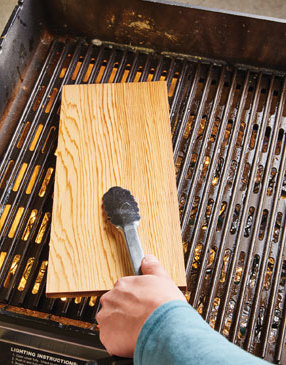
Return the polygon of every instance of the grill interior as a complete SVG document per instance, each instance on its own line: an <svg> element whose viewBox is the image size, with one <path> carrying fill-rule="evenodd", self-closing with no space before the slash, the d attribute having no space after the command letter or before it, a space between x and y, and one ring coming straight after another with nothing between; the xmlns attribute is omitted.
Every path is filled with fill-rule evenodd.
<svg viewBox="0 0 286 365"><path fill-rule="evenodd" d="M247 350L272 362L286 364L286 247L285 201L286 197L286 145L285 141L286 121L285 95L286 81L282 72L260 70L245 66L231 67L222 62L137 50L119 45L101 44L88 44L83 40L55 38L48 46L48 53L43 55L43 61L38 76L1 163L0 178L0 301L6 309L17 307L71 319L87 323L93 328L99 298L49 299L45 298L45 287L52 204L61 87L65 84L117 82L134 82L163 80L167 81L183 243L185 258L189 301L208 322L225 336Z"/></svg>

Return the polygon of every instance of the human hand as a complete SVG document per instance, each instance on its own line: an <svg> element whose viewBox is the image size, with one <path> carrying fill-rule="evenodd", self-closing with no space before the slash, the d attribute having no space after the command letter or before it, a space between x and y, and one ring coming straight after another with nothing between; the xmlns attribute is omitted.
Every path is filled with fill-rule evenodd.
<svg viewBox="0 0 286 365"><path fill-rule="evenodd" d="M186 301L184 296L157 260L153 255L149 255L142 259L141 270L143 275L137 276L131 276L120 278L116 283L113 289L102 296L100 300L102 307L96 316L100 332L100 340L110 354L125 357L132 357L135 349L137 338L145 321L157 307L169 301L176 300Z"/></svg>

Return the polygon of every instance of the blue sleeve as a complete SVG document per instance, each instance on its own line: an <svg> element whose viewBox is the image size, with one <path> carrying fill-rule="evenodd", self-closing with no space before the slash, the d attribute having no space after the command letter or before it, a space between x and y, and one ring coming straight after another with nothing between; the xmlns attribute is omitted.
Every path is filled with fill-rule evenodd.
<svg viewBox="0 0 286 365"><path fill-rule="evenodd" d="M265 365L269 363L250 354L230 342L217 332L213 330L191 306L185 302L176 300L164 304L157 308L149 317L144 324L138 337L134 357L134 365L143 365L203 365Z"/></svg>

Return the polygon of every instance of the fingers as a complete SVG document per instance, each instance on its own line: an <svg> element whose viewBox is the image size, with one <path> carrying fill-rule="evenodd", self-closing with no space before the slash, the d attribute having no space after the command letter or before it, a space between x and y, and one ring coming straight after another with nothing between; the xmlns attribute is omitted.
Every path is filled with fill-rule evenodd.
<svg viewBox="0 0 286 365"><path fill-rule="evenodd" d="M165 277L169 275L167 273L164 269L159 262L155 256L151 255L146 255L143 259L141 265L141 270L144 275L148 275L165 276Z"/></svg>

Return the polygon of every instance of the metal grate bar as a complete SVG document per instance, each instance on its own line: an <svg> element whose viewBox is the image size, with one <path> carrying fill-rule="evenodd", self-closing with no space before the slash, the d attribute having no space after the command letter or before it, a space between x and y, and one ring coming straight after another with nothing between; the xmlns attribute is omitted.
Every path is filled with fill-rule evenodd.
<svg viewBox="0 0 286 365"><path fill-rule="evenodd" d="M284 300L284 305L283 314L281 320L281 326L279 335L278 340L278 344L277 348L276 357L277 362L282 364L285 363L286 357L285 347L286 339L286 300ZM286 239L285 235L283 235L284 237L284 239Z"/></svg>
<svg viewBox="0 0 286 365"><path fill-rule="evenodd" d="M54 58L58 48L58 42L53 41L50 48L49 52L46 58L42 68L28 100L23 111L19 120L18 125L13 135L5 153L2 160L0 168L0 180L3 180L3 175L9 161L9 157L10 157L13 149L24 127L23 123L27 116L29 110L35 101L37 91L41 84L46 73L48 68L52 62L53 58Z"/></svg>
<svg viewBox="0 0 286 365"><path fill-rule="evenodd" d="M246 341L246 349L249 351L253 341L255 326L257 319L260 295L265 276L266 269L271 247L271 242L273 235L275 224L276 214L278 203L281 196L282 183L286 164L285 155L283 155L279 172L276 191L275 197L272 208L273 212L270 219L269 228L265 244L262 261L258 275L258 279L255 292L254 299L252 303L252 312L249 323L250 325ZM272 163L272 159L275 157L274 155L279 129L281 125L281 121L282 113L285 101L285 94L286 82L284 79L283 87L276 119L274 123L274 130L273 132L269 150L269 157L267 161L264 174L268 177ZM259 220L257 220L255 228L253 232L253 243L257 240L259 225ZM265 178L261 193L262 197L266 197L266 190L268 186L268 179ZM262 204L260 206L262 211ZM263 203L262 198L261 203Z"/></svg>
<svg viewBox="0 0 286 365"><path fill-rule="evenodd" d="M38 121L41 115L44 106L44 102L47 101L47 98L51 91L54 82L54 78L57 76L66 56L68 52L68 48L66 47L61 54L61 56L56 68L55 68L49 83L48 84L44 94L40 102L36 112L31 123L31 127L23 144L21 149L20 149L19 153L13 172L10 177L6 183L6 187L4 188L4 192L0 199L0 204L3 204L5 202L6 194L7 192L9 194L10 185L13 184L18 173L20 167L18 162L19 162L25 152L32 141L34 129L33 128ZM3 171L1 168L0 179L4 178L3 177ZM27 119L29 115L28 113Z"/></svg>
<svg viewBox="0 0 286 365"><path fill-rule="evenodd" d="M182 93L188 76L187 74L189 70L189 66L187 62L185 60L184 62L179 77L177 81L176 88L174 94L174 95L171 100L170 117L171 123L171 127L172 131L175 125L176 119L176 118L178 114L178 110L180 107L183 100ZM168 85L168 89L169 89L171 85L169 83ZM171 84L171 80L170 78L170 82Z"/></svg>
<svg viewBox="0 0 286 365"><path fill-rule="evenodd" d="M276 301L272 298L277 298L279 282L281 280L281 276L283 259L283 252L285 251L286 243L286 233L285 216L284 218L283 233L277 257L275 269L273 275L274 279L273 280L272 289L269 295L268 306L268 310L266 316L266 322L265 329L263 335L261 356L264 358L267 354L267 349L269 345L269 335L273 321L275 306ZM285 135L284 135L283 158L279 172L279 176L277 184L277 189L274 206L278 206L278 201L281 196L281 190L283 178L283 173L286 167L286 144ZM274 214L273 214L269 225L270 229L270 233L268 234L266 246L266 250L269 251L270 247L270 242L272 238L275 225ZM284 83L283 98L285 98L285 85ZM260 285L260 292L262 288L262 282ZM265 267L261 270L265 273ZM262 265L266 266L266 262ZM259 285L259 281L257 287L257 289Z"/></svg>
<svg viewBox="0 0 286 365"><path fill-rule="evenodd" d="M74 84L79 84L83 79L89 65L91 61L92 54L94 50L94 47L91 45L89 45L85 55L81 66L77 75L76 76Z"/></svg>
<svg viewBox="0 0 286 365"><path fill-rule="evenodd" d="M137 72L137 70L139 62L139 53L137 52L136 51L135 56L132 63L130 71L126 80L126 82L132 82L132 80L134 80L136 72Z"/></svg>
<svg viewBox="0 0 286 365"><path fill-rule="evenodd" d="M176 161L178 156L181 140L183 135L186 128L187 123L189 119L191 107L195 94L195 90L196 90L199 79L200 69L200 64L198 64L196 68L196 71L190 88L188 93L188 97L186 105L184 109L184 112L181 119L178 120L173 136L173 141L174 141L173 145L174 153L174 160Z"/></svg>
<svg viewBox="0 0 286 365"><path fill-rule="evenodd" d="M207 127L203 137L202 143L200 149L197 154L198 154L198 159L196 162L196 168L194 172L189 180L188 185L190 185L189 191L185 192L185 191L179 194L179 202L185 203L184 205L185 212L190 211L192 203L193 203L196 185L194 182L198 181L200 173L201 173L200 166L202 166L204 158L204 152L207 148L207 145L211 135L213 123L214 121L215 115L219 102L223 88L225 73L225 68L222 68L216 92L212 106ZM182 196L184 193L183 202L182 201ZM185 196L187 196L187 200L185 201Z"/></svg>
<svg viewBox="0 0 286 365"><path fill-rule="evenodd" d="M226 313L226 307L229 301L230 297L232 281L233 276L236 265L237 255L232 257L232 259L229 271L227 276L225 290L225 294L222 301L216 324L216 329L220 331L222 330L224 317ZM264 122L261 129L259 134L257 138L258 142L257 144L258 146L255 151L255 156L253 162L253 166L256 166L258 161L259 151L263 140L262 136L264 135L266 127L265 122L267 120L269 107L273 92L273 86L274 78L272 77L267 99L266 105L264 113ZM251 189L249 188L246 196L244 202L244 209L239 229L236 240L237 240L237 249L242 238L242 234L245 226L248 213L248 209L245 208L248 207L248 203L251 192ZM252 168L251 175L249 181L249 186L253 186L255 175L255 168ZM248 270L244 268L245 272L250 271L248 266ZM241 293L242 297L242 291L245 291L243 287ZM236 253L238 254L238 250ZM246 281L246 275L245 278Z"/></svg>
<svg viewBox="0 0 286 365"><path fill-rule="evenodd" d="M101 66L104 54L105 47L103 46L102 45L99 49L98 56L97 54L96 60L94 64L88 79L88 83L94 83L99 72L100 66Z"/></svg>
<svg viewBox="0 0 286 365"><path fill-rule="evenodd" d="M239 296L236 310L237 318L231 331L230 337L232 341L236 338L239 324L239 319L241 315L244 296L246 290L248 277L247 273L249 272L252 258L253 252L255 245L256 238L258 234L259 225L261 221L263 205L263 199L261 199L258 205L256 216L257 217L255 223L252 236L252 241L250 241L250 245L248 251L248 256L244 272L242 275L242 283ZM262 127L262 132L266 127L266 122L269 116L270 106L270 102L272 101L273 93L274 77L273 77L270 85L269 92L265 109ZM263 185L261 196L263 197L267 186L266 184L266 180L265 178ZM264 141L259 139L257 151L260 151L260 147ZM268 159L267 165L266 172L267 170L266 176L268 176L269 168L270 164ZM249 190L253 186L252 179L250 179ZM253 181L255 176L253 173ZM255 172L254 168L252 171ZM239 231L242 232L242 230Z"/></svg>
<svg viewBox="0 0 286 365"><path fill-rule="evenodd" d="M211 217L211 221L208 227L206 242L204 249L204 254L199 272L195 290L193 296L193 302L196 307L198 304L199 298L201 290L201 286L204 279L204 272L207 264L208 254L209 249L211 244L213 240L213 236L217 227L218 219L223 198L223 194L227 181L227 175L229 168L230 164L235 143L236 143L238 131L240 124L239 123L245 103L249 80L249 73L247 73L245 79L242 93L240 99L238 110L236 117L236 122L230 138L229 146L222 171L221 179L221 183L217 192L216 199L214 204L213 213Z"/></svg>
<svg viewBox="0 0 286 365"><path fill-rule="evenodd" d="M207 181L204 186L202 194L202 201L201 201L198 209L197 220L194 225L196 227L201 227L202 225L203 214L201 213L205 210L207 203L207 191L210 184L211 180L217 161L219 154L219 146L221 146L227 123L229 110L234 96L235 88L236 84L237 72L235 71L232 78L231 85L227 98L227 102L223 112L222 120L219 126L218 132L218 138L215 139L214 153L207 173L206 180ZM191 245L188 255L187 259L186 268L186 273L188 280L190 277L191 271L194 255L195 246ZM188 222L190 213L190 204L189 206L189 210L184 212L183 217L181 224L183 233L187 227ZM197 228L191 237L182 236L190 242L197 242L199 231Z"/></svg>
<svg viewBox="0 0 286 365"><path fill-rule="evenodd" d="M152 81L159 81L163 71L164 61L163 57L161 55L158 62L153 76ZM168 88L168 83L167 86Z"/></svg>
<svg viewBox="0 0 286 365"><path fill-rule="evenodd" d="M142 82L146 82L149 75L149 73L151 65L151 55L149 54L146 59L145 64L144 64L142 73L139 81Z"/></svg>
<svg viewBox="0 0 286 365"><path fill-rule="evenodd" d="M22 226L23 225L25 216L33 197L31 195L24 211L21 218L8 251L8 259L1 269L0 272L0 284L2 287L5 276L8 270L11 265L12 261L12 257L15 246L17 242L17 237ZM21 203L22 196L25 192L27 187L28 179L30 179L33 170L32 168L34 161L37 157L37 154L33 154L33 155L29 163L18 190L15 197L14 212L16 208L18 210ZM11 174L14 178L10 177L6 184L6 188L4 188L3 196L10 193L9 189L13 187L16 177L19 172L21 164L21 159L31 143L32 139L32 135L28 133L27 137L28 143L26 140L23 144L22 148L19 152L15 166L16 172ZM12 225L11 217L13 210L8 213L7 219L0 236L1 240L0 245L1 249L3 249L4 242L3 241L3 234L7 228L10 230ZM60 67L62 65L63 61L67 54L68 50L67 48L62 54L62 56L59 61L59 67L56 68L54 76L56 76L60 71ZM34 122L31 123L31 126L37 123L39 119L40 114L39 112L35 114ZM50 92L52 85L52 81L50 81L48 89ZM41 105L38 110L42 111ZM45 101L42 99L41 104ZM38 155L41 153L38 151ZM75 56L77 54L75 51ZM3 205L3 199L2 202Z"/></svg>
<svg viewBox="0 0 286 365"><path fill-rule="evenodd" d="M198 131L200 125L200 121L202 117L206 101L207 95L208 95L211 82L212 74L212 66L209 67L207 78L203 92L198 109L196 117L194 120L194 128L192 129L192 133L190 141L184 158L184 162L179 174L178 175L177 183L178 195L180 197L183 188L183 184L186 177L187 171L189 167L190 162L193 148Z"/></svg>
<svg viewBox="0 0 286 365"><path fill-rule="evenodd" d="M211 308L218 283L220 279L220 274L222 267L224 255L222 254L224 253L226 244L229 240L229 232L231 224L231 220L236 200L237 200L237 192L241 179L242 170L244 159L240 158L237 168L237 173L235 177L233 191L230 202L229 207L225 221L226 221L223 231L220 245L218 254L216 255L216 259L214 271L212 279L210 286L210 290L205 307L205 317L208 321L209 319ZM241 153L241 156L245 156L249 143L251 135L250 130L251 132L252 122L258 106L258 102L260 93L262 74L260 74L257 83L251 110L248 117L246 130ZM234 254L235 257L235 251Z"/></svg>
<svg viewBox="0 0 286 365"><path fill-rule="evenodd" d="M121 61L119 65L118 70L114 79L114 83L118 83L122 79L124 71L126 67L127 61L127 51L124 51Z"/></svg>

